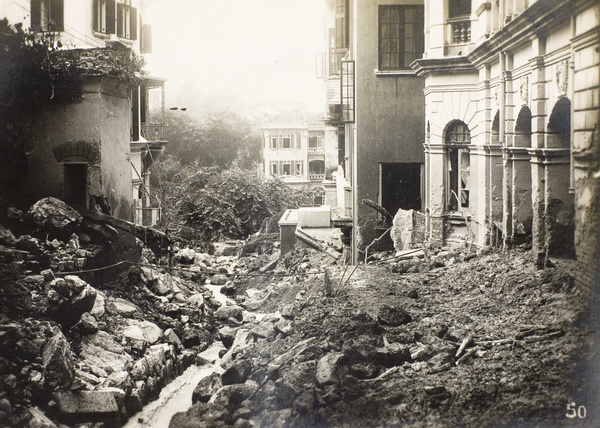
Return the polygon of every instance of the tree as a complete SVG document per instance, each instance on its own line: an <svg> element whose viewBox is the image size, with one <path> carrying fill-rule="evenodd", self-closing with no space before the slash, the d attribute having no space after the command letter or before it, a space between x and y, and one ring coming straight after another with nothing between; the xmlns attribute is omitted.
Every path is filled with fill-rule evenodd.
<svg viewBox="0 0 600 428"><path fill-rule="evenodd" d="M248 120L229 110L220 110L208 112L200 119L195 119L188 113L177 110L167 112L167 123L166 138L169 143L166 150L185 165L197 161L199 166L217 166L221 168L226 168L230 166L236 161L242 165L249 167L260 158L260 137L256 126Z"/></svg>
<svg viewBox="0 0 600 428"><path fill-rule="evenodd" d="M180 237L193 242L200 247L209 248L213 242L222 239L243 239L259 230L264 220L288 208L296 208L300 205L310 203L311 197L307 191L295 191L278 178L261 179L257 173L234 166L229 169L221 170L217 167L200 167L198 162L182 167L180 162L171 155L156 164L153 176L158 186L163 212L162 219L164 227L177 230Z"/></svg>

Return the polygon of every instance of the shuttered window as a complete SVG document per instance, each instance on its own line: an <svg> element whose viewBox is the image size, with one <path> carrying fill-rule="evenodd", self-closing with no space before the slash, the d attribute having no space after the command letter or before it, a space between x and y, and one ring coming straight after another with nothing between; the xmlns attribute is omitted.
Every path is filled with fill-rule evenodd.
<svg viewBox="0 0 600 428"><path fill-rule="evenodd" d="M93 11L94 31L109 34L115 34L116 28L115 29L116 13L116 5L115 0L94 0L93 5Z"/></svg>
<svg viewBox="0 0 600 428"><path fill-rule="evenodd" d="M349 41L348 10L349 3L348 0L336 0L335 13L335 43L336 49L341 50L347 49L349 45L348 42Z"/></svg>
<svg viewBox="0 0 600 428"><path fill-rule="evenodd" d="M133 7L129 4L117 3L117 36L123 38L133 40L137 40L137 9Z"/></svg>
<svg viewBox="0 0 600 428"><path fill-rule="evenodd" d="M34 31L64 31L64 9L63 0L31 0L31 29Z"/></svg>

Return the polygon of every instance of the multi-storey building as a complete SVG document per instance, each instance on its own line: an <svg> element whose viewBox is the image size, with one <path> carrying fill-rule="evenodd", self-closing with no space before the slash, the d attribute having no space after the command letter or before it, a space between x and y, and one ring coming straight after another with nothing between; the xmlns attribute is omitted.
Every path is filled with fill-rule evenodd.
<svg viewBox="0 0 600 428"><path fill-rule="evenodd" d="M34 108L26 112L30 121L27 132L18 143L22 154L19 168L2 168L4 182L13 183L20 193L31 199L49 195L59 197L71 203L92 209L98 209L118 217L149 225L155 223L158 216L150 201L151 192L148 177L150 166L162 151L166 142L163 137L164 111L164 79L151 77L142 72L125 80L116 68L131 59L131 51L138 56L151 51L151 28L143 22L143 0L1 0L0 18L7 18L10 24L30 28L38 35L50 40L56 50L51 53L71 62L80 72L69 84L53 87L51 96L36 100ZM12 161L5 158L4 163L8 164Z"/></svg>
<svg viewBox="0 0 600 428"><path fill-rule="evenodd" d="M331 27L327 58L328 70L327 75L330 122L340 125L340 137L341 141L340 160L345 172L345 187L350 189L350 214L352 218L353 258L355 262L360 259L364 247L386 232L389 225L381 221L381 214L361 202L366 199L376 202L393 215L400 209L422 209L422 197L424 154L422 144L425 134L422 124L424 120L424 79L415 73L410 64L422 56L424 49L424 2L417 0L377 0L371 1L349 0L327 0L327 7ZM391 240L385 236L379 242L391 245ZM339 81L339 89L334 89Z"/></svg>
<svg viewBox="0 0 600 428"><path fill-rule="evenodd" d="M580 280L589 283L598 279L600 213L598 209L598 168L600 145L600 4L593 0L539 0L522 1L448 0L442 2L427 0L425 4L425 57L414 62L411 67L425 80L426 120L423 125L426 135L424 140L426 173L425 210L427 215L429 239L440 242L469 241L479 245L510 245L530 241L539 264L543 265L548 256L576 254L581 263Z"/></svg>
<svg viewBox="0 0 600 428"><path fill-rule="evenodd" d="M301 118L298 114L271 116L264 119L261 127L263 138L263 172L265 176L277 176L294 188L311 190L313 197L313 203L318 206L323 205L337 206L336 183L335 179L338 172L338 153L336 128L325 123L320 114L308 119Z"/></svg>

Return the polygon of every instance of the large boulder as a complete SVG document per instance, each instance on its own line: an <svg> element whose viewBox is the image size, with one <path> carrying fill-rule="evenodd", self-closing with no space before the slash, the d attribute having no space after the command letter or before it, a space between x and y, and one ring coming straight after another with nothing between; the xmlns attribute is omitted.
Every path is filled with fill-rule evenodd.
<svg viewBox="0 0 600 428"><path fill-rule="evenodd" d="M244 383L252 371L252 364L250 360L246 359L236 359L226 370L222 375L222 381L223 385L227 385Z"/></svg>
<svg viewBox="0 0 600 428"><path fill-rule="evenodd" d="M73 230L82 222L82 216L76 211L64 202L56 198L50 197L46 197L35 203L29 210L27 214L35 223L47 230L66 232Z"/></svg>
<svg viewBox="0 0 600 428"><path fill-rule="evenodd" d="M221 378L218 373L213 373L201 379L197 385L193 392L192 399L192 403L201 402L207 403L209 400L223 385Z"/></svg>
<svg viewBox="0 0 600 428"><path fill-rule="evenodd" d="M316 377L317 382L321 385L330 384L339 384L348 372L348 366L345 362L343 353L331 352L322 357L317 364Z"/></svg>
<svg viewBox="0 0 600 428"><path fill-rule="evenodd" d="M74 365L70 345L62 332L58 331L54 336L49 339L44 348L42 354L42 364L46 380L51 387L67 387L72 384L74 377Z"/></svg>
<svg viewBox="0 0 600 428"><path fill-rule="evenodd" d="M390 234L396 251L408 250L414 248L416 244L422 243L425 239L426 224L425 223L425 215L418 211L412 210L405 210L399 209L393 219L393 225Z"/></svg>

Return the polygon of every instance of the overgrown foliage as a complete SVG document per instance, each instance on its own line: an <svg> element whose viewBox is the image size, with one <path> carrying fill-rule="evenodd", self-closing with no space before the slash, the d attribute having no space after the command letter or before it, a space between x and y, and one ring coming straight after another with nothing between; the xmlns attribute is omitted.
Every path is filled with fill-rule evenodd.
<svg viewBox="0 0 600 428"><path fill-rule="evenodd" d="M177 237L209 250L212 242L223 239L243 239L258 231L265 219L287 209L310 203L311 198L308 192L294 190L281 180L274 178L263 179L255 172L235 166L221 171L218 167L204 167L195 162L184 167L171 155L156 164L154 168L155 187L160 195L163 227L176 230Z"/></svg>

